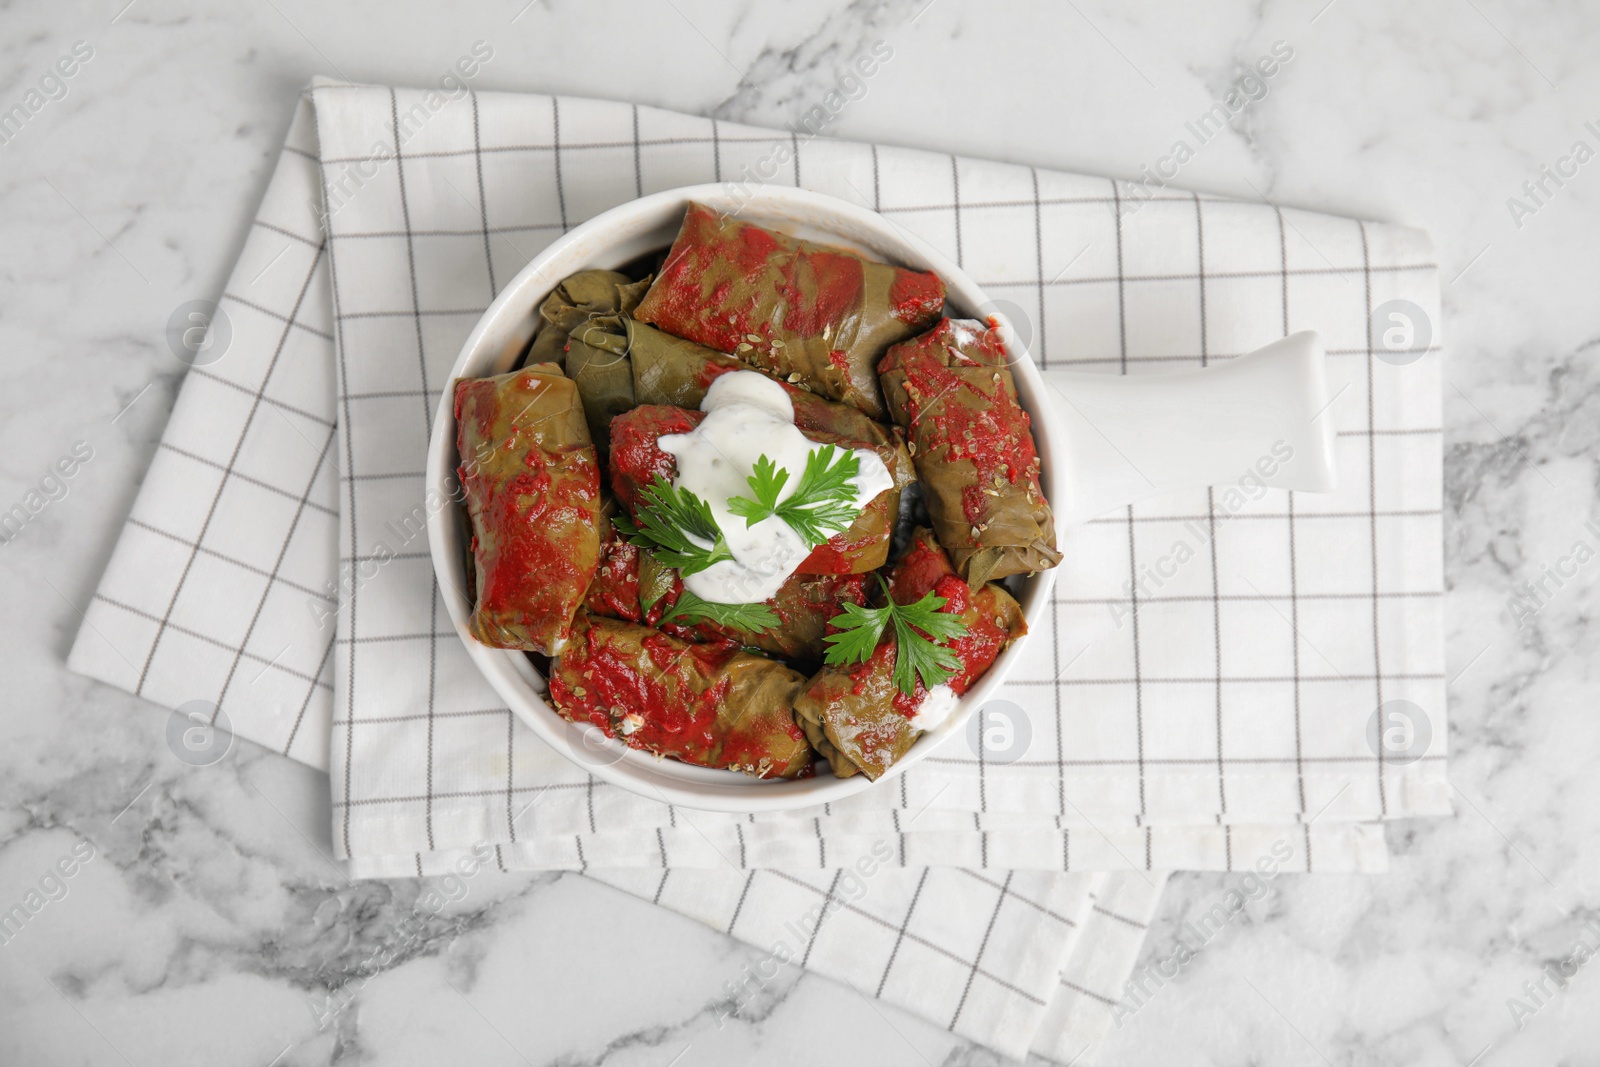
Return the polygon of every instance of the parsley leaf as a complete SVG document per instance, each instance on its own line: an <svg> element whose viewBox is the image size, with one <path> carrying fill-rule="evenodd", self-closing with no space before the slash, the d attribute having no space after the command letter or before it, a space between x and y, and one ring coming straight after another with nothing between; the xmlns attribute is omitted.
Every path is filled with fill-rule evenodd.
<svg viewBox="0 0 1600 1067"><path fill-rule="evenodd" d="M747 481L755 495L753 499L744 496L729 498L728 509L751 525L774 515L784 520L811 548L848 528L858 513L856 487L851 480L859 473L859 458L854 451L827 444L809 453L804 471L791 496L779 502L779 494L788 481L789 471L776 466L766 455L759 457Z"/></svg>
<svg viewBox="0 0 1600 1067"><path fill-rule="evenodd" d="M913 695L918 675L929 690L946 682L961 670L961 661L948 647L936 643L937 638L923 636L914 629L904 613L896 612L893 618L898 648L893 680L903 694ZM943 598L935 597L930 593L915 605L910 605L913 609L926 607L931 614L955 620L959 632L965 632L965 627L957 617L937 612L936 607L943 605ZM939 604L928 605L930 599ZM947 631L946 637L955 635Z"/></svg>
<svg viewBox="0 0 1600 1067"><path fill-rule="evenodd" d="M653 483L642 491L642 500L636 509L637 523L619 515L612 520L618 532L634 545L652 550L662 564L680 569L683 575L697 574L717 562L734 558L712 514L709 504L688 489L677 489L661 475L657 475Z"/></svg>
<svg viewBox="0 0 1600 1067"><path fill-rule="evenodd" d="M729 509L735 514L747 519L748 526L775 513L779 493L787 482L789 475L786 469L777 467L771 459L763 454L755 461L753 474L746 479L755 494L755 500L743 497L734 497L729 499Z"/></svg>
<svg viewBox="0 0 1600 1067"><path fill-rule="evenodd" d="M870 609L854 603L847 602L842 605L843 612L829 620L829 624L840 632L825 635L824 641L830 645L825 654L825 662L834 665L849 665L863 662L870 658L880 639L892 610L888 607Z"/></svg>
<svg viewBox="0 0 1600 1067"><path fill-rule="evenodd" d="M829 623L840 632L824 636L824 641L830 645L825 655L827 664L848 665L863 662L871 657L887 627L893 625L897 649L893 678L898 689L908 696L914 694L917 677L929 689L946 682L961 670L961 661L944 642L966 634L967 626L958 615L940 611L948 601L930 592L913 604L901 605L889 598L882 608L867 608L849 602ZM879 579L887 596L888 588L880 575Z"/></svg>
<svg viewBox="0 0 1600 1067"><path fill-rule="evenodd" d="M775 627L780 622L775 612L764 603L742 604L724 604L707 601L684 588L675 604L666 611L660 621L665 622L676 620L686 623L706 621L719 625L752 633L762 633Z"/></svg>

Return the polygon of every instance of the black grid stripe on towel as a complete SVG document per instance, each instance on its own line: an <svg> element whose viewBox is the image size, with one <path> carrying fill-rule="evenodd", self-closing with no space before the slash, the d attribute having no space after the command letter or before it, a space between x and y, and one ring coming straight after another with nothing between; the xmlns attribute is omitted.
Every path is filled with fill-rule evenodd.
<svg viewBox="0 0 1600 1067"><path fill-rule="evenodd" d="M195 354L168 425L71 655L71 667L208 722L220 719L241 735L304 762L326 767L336 593L333 548L339 514L334 460L333 355L325 241L307 204L317 195L314 130L298 122L214 314L198 308L186 323L211 323L214 348Z"/></svg>

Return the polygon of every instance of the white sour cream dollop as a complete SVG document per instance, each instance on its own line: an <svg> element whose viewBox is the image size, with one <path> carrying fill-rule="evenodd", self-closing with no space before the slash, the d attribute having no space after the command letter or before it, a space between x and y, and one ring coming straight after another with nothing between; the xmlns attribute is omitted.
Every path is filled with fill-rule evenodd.
<svg viewBox="0 0 1600 1067"><path fill-rule="evenodd" d="M929 690L910 721L910 725L915 729L923 731L931 731L946 721L959 702L959 698L948 685L939 685Z"/></svg>
<svg viewBox="0 0 1600 1067"><path fill-rule="evenodd" d="M750 525L727 508L730 497L754 495L747 481L758 458L764 455L790 475L778 499L787 499L796 487L812 451L825 447L809 440L795 427L793 405L781 385L755 371L735 371L715 378L700 406L708 416L689 434L661 436L659 446L676 458L678 471L674 484L706 500L734 558L684 578L684 587L707 601L718 603L758 603L771 598L812 551L784 520L774 516ZM877 453L857 448L858 472L854 478L856 514L894 482Z"/></svg>

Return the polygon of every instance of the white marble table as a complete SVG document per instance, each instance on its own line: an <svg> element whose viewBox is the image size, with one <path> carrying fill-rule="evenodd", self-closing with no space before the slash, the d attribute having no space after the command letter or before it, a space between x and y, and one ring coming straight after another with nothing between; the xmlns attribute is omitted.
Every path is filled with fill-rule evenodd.
<svg viewBox="0 0 1600 1067"><path fill-rule="evenodd" d="M1446 289L1446 551L1456 819L1389 830L1396 860L1389 876L1284 878L1098 1050L1101 1064L1592 1064L1600 1047L1600 966L1538 989L1541 968L1600 942L1600 810L1594 581L1595 501L1600 420L1600 161L1576 162L1575 141L1600 150L1600 12L1473 0L1397 5L1371 0L1149 5L943 0L766 4L660 0L242 4L99 0L0 9L0 111L39 89L45 102L0 152L0 511L23 499L80 440L93 454L0 552L4 714L0 714L0 911L19 901L85 838L98 848L0 954L0 1064L497 1064L990 1063L993 1057L905 1014L879 1014L846 989L788 970L738 1017L719 1021L724 984L760 955L698 925L575 876L485 879L395 954L320 1033L306 996L363 967L419 892L417 882L346 884L326 860L326 781L246 744L212 767L185 767L167 749L164 713L67 673L62 661L160 431L182 370L163 340L168 313L187 300L216 296L265 181L298 87L318 71L366 81L429 82L477 38L496 49L478 86L609 96L772 125L795 120L832 85L836 66L876 38L890 42L895 57L831 127L833 133L1128 177L1158 163L1191 120L1280 39L1294 50L1265 93L1181 167L1178 185L1423 226L1434 234ZM1225 891L1229 876L1174 877L1145 959L1170 956L1182 921ZM1529 196L1543 164L1569 176Z"/></svg>

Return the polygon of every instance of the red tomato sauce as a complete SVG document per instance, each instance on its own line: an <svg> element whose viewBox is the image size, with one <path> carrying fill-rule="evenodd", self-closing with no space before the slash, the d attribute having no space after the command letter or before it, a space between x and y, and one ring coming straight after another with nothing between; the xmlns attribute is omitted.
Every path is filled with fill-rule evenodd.
<svg viewBox="0 0 1600 1067"><path fill-rule="evenodd" d="M1024 480L1037 490L1039 465L1029 416L1005 385L1003 341L997 329L985 330L968 349L983 358L977 359L959 348L949 319L927 333L893 348L880 365L880 373L897 367L906 374L907 412L921 452L944 446L943 461L970 460L976 471L976 483L963 489L963 509L968 521L977 526L987 515L987 488L995 487L997 478L1013 486ZM993 366L988 385L973 380L972 369ZM945 365L944 349L956 353L960 375ZM962 393L973 399L963 403Z"/></svg>

